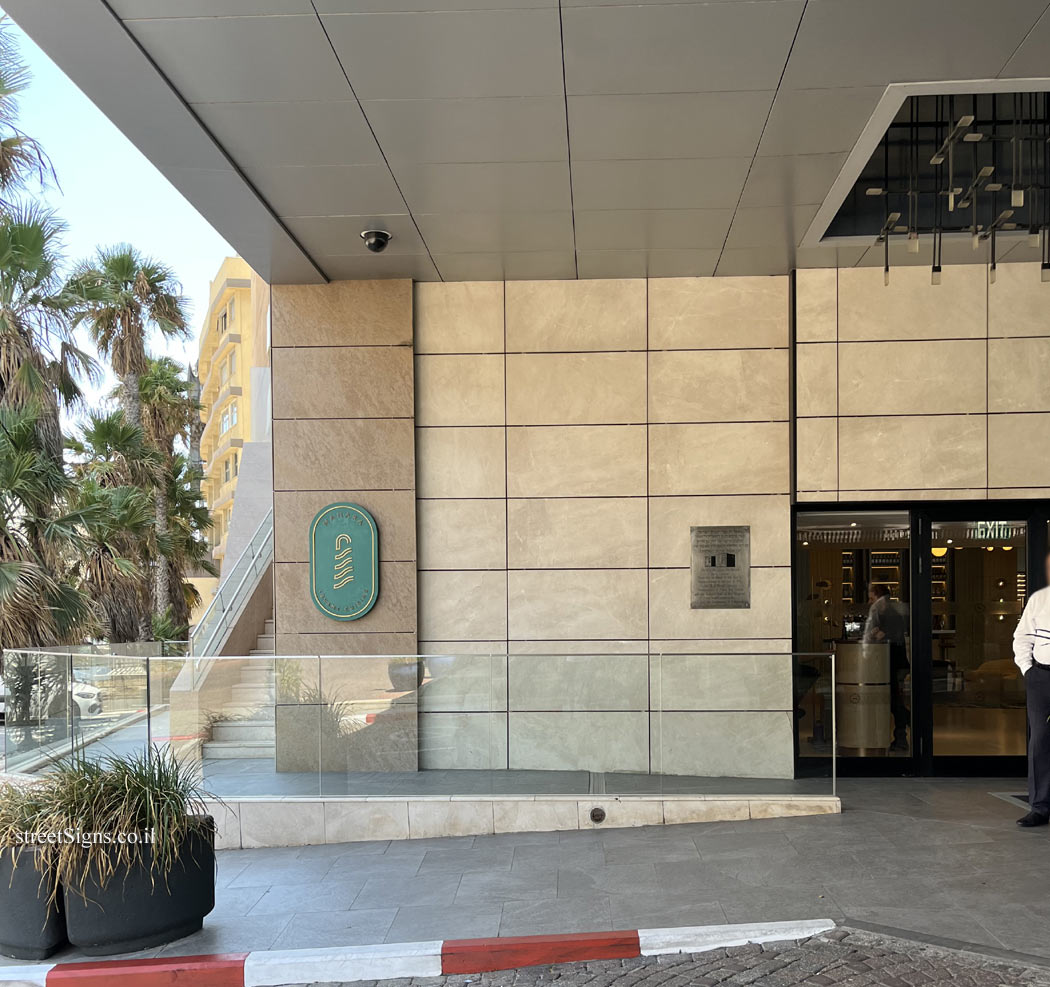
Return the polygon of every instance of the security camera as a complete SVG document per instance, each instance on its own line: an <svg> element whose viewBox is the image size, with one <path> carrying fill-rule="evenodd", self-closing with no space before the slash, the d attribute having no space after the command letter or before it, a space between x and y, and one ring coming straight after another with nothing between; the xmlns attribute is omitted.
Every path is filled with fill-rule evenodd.
<svg viewBox="0 0 1050 987"><path fill-rule="evenodd" d="M392 238L392 234L383 230L366 230L359 234L364 241L367 248L374 253L379 253L384 251Z"/></svg>

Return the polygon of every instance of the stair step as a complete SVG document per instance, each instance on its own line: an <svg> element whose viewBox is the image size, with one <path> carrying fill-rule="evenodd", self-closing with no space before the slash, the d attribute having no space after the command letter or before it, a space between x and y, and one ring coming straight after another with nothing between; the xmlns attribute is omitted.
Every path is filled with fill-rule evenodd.
<svg viewBox="0 0 1050 987"><path fill-rule="evenodd" d="M272 721L268 722L238 721L217 721L211 727L212 742L235 742L268 741L275 744L275 725Z"/></svg>
<svg viewBox="0 0 1050 987"><path fill-rule="evenodd" d="M259 663L259 664L246 669L242 672L239 684L247 685L251 684L258 685L273 685L275 678L274 670L270 664Z"/></svg>
<svg viewBox="0 0 1050 987"><path fill-rule="evenodd" d="M236 684L231 687L231 695L234 700L263 703L272 703L274 699L274 688L268 684L248 683L250 684Z"/></svg>
<svg viewBox="0 0 1050 987"><path fill-rule="evenodd" d="M253 649L249 650L249 656L274 656L274 650L272 649Z"/></svg>
<svg viewBox="0 0 1050 987"><path fill-rule="evenodd" d="M275 645L275 634L265 632L257 636L257 646L260 648L273 648Z"/></svg>
<svg viewBox="0 0 1050 987"><path fill-rule="evenodd" d="M276 746L274 740L253 740L251 741L212 741L203 743L203 756L208 759L232 759L251 758L274 759L276 755Z"/></svg>
<svg viewBox="0 0 1050 987"><path fill-rule="evenodd" d="M264 634L272 635L275 634L275 620L271 618L264 621Z"/></svg>
<svg viewBox="0 0 1050 987"><path fill-rule="evenodd" d="M223 719L215 722L232 721L244 723L250 723L256 725L266 723L272 726L275 721L273 704L248 705L241 703L231 702L223 705L222 709Z"/></svg>

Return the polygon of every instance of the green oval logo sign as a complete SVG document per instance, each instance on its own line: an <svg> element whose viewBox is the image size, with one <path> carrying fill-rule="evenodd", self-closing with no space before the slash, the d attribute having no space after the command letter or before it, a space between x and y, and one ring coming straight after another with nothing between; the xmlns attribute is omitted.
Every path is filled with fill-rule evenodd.
<svg viewBox="0 0 1050 987"><path fill-rule="evenodd" d="M316 515L310 527L310 588L312 600L320 612L335 620L348 621L362 617L373 607L378 597L379 581L378 554L378 533L374 519L366 509L356 504L341 503L327 506Z"/></svg>

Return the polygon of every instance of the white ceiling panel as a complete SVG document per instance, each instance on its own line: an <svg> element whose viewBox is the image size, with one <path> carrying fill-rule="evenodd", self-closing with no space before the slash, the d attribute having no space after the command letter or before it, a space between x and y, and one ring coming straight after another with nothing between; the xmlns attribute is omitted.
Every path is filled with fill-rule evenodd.
<svg viewBox="0 0 1050 987"><path fill-rule="evenodd" d="M773 91L749 92L569 96L568 101L569 133L573 160L724 157L751 156L761 134L773 97Z"/></svg>
<svg viewBox="0 0 1050 987"><path fill-rule="evenodd" d="M473 281L478 280L533 280L572 279L577 276L575 257L571 251L559 252L534 252L503 254L480 253L434 254L434 260L443 280Z"/></svg>
<svg viewBox="0 0 1050 987"><path fill-rule="evenodd" d="M262 166L304 166L382 164L382 155L356 99L302 102L246 102L197 104L192 108L234 159Z"/></svg>
<svg viewBox="0 0 1050 987"><path fill-rule="evenodd" d="M554 9L515 9L502 10L326 15L323 21L359 100L536 96L558 95L563 93L558 10Z"/></svg>
<svg viewBox="0 0 1050 987"><path fill-rule="evenodd" d="M353 255L322 255L318 258L331 280L354 280L361 279L406 278L422 281L437 281L441 279L432 259L426 254L384 254L364 257Z"/></svg>
<svg viewBox="0 0 1050 987"><path fill-rule="evenodd" d="M800 242L819 206L815 205L792 206L741 207L736 210L725 245L726 249L769 247L786 247L793 249Z"/></svg>
<svg viewBox="0 0 1050 987"><path fill-rule="evenodd" d="M891 82L1050 75L1050 22L1042 0L732 0L110 0L5 0L5 8L265 278L279 284L340 277L551 278L783 273L796 266L883 262L868 245L796 247ZM393 227L396 240L383 255L368 254L357 234L369 224ZM945 262L973 262L968 245L945 242ZM895 263L927 263L927 246ZM1002 256L1027 254L1003 237Z"/></svg>
<svg viewBox="0 0 1050 987"><path fill-rule="evenodd" d="M569 94L663 93L741 90L773 90L777 86L803 6L802 0L758 0L754 2L733 2L567 8L563 12L566 86Z"/></svg>
<svg viewBox="0 0 1050 987"><path fill-rule="evenodd" d="M783 81L785 88L853 87L938 79L966 79L995 77L1047 6L1044 0L997 0L993 6L985 0L809 0Z"/></svg>
<svg viewBox="0 0 1050 987"><path fill-rule="evenodd" d="M426 214L416 213L415 217L421 233L431 252L435 254L488 252L507 253L539 251L552 252L573 250L573 217L569 210L559 212L539 211L491 213Z"/></svg>
<svg viewBox="0 0 1050 987"><path fill-rule="evenodd" d="M714 273L719 276L772 275L781 274L791 264L792 252L789 247L766 247L723 250Z"/></svg>
<svg viewBox="0 0 1050 987"><path fill-rule="evenodd" d="M730 202L735 204L750 163L748 158L712 158L635 161L582 161L573 163L573 192L575 208L583 210L625 209L636 210L686 208L691 209L719 208Z"/></svg>
<svg viewBox="0 0 1050 987"><path fill-rule="evenodd" d="M1020 44L1005 65L1000 75L1004 77L1044 77L1050 73L1050 8L1042 14L1037 23Z"/></svg>
<svg viewBox="0 0 1050 987"><path fill-rule="evenodd" d="M743 207L753 206L821 204L846 158L846 154L813 154L806 155L756 158L750 170L739 205Z"/></svg>
<svg viewBox="0 0 1050 987"><path fill-rule="evenodd" d="M567 211L571 208L568 164L564 162L498 163L484 164L475 163L412 165L395 166L395 175L410 208L414 213L487 212L517 212L530 210Z"/></svg>
<svg viewBox="0 0 1050 987"><path fill-rule="evenodd" d="M677 277L696 277L712 275L720 253L719 249L699 250L591 250L577 251L579 277L592 279L609 278Z"/></svg>
<svg viewBox="0 0 1050 987"><path fill-rule="evenodd" d="M313 13L310 0L110 0L110 6L117 15L124 19L141 19L195 17L254 16Z"/></svg>
<svg viewBox="0 0 1050 987"><path fill-rule="evenodd" d="M575 216L576 245L579 250L636 249L673 249L722 248L734 211L729 208L716 209L590 210L577 209Z"/></svg>
<svg viewBox="0 0 1050 987"><path fill-rule="evenodd" d="M427 162L554 161L567 159L566 116L564 97L560 95L549 97L472 99L380 100L363 102L363 108L388 159L392 162Z"/></svg>
<svg viewBox="0 0 1050 987"><path fill-rule="evenodd" d="M527 8L556 8L559 0L315 0L314 4L319 14L415 12L490 10L500 9Z"/></svg>
<svg viewBox="0 0 1050 987"><path fill-rule="evenodd" d="M850 151L885 91L883 86L856 88L805 90L781 90L776 97L758 147L758 156L777 156Z"/></svg>
<svg viewBox="0 0 1050 987"><path fill-rule="evenodd" d="M426 253L426 249L416 229L412 217L407 214L393 215L380 215L353 216L298 217L287 219L287 225L296 237L318 255L333 256L356 256L363 260L395 257L401 255ZM366 230L386 230L392 234L392 238L382 255L370 252L359 234Z"/></svg>
<svg viewBox="0 0 1050 987"><path fill-rule="evenodd" d="M187 101L193 103L224 101L277 101L352 98L338 62L316 16L223 17L134 20L125 24Z"/></svg>
<svg viewBox="0 0 1050 987"><path fill-rule="evenodd" d="M247 176L279 216L320 216L407 212L407 207L386 165L358 165L345 167L329 166L312 168L288 167L253 168Z"/></svg>

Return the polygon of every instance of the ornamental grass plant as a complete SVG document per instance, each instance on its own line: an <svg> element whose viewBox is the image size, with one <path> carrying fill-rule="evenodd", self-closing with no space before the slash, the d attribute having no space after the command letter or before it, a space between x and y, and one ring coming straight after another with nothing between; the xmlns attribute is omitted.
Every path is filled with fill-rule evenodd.
<svg viewBox="0 0 1050 987"><path fill-rule="evenodd" d="M39 870L54 874L53 896L60 886L86 899L88 886L104 888L116 877L142 865L148 867L152 884L166 884L167 877L180 862L190 834L195 832L210 837L212 822L206 814L205 799L209 797L200 785L193 767L180 760L170 748L154 747L149 751L91 760L78 753L29 786L3 785L0 789L0 846L19 846L19 833L82 834L84 839L66 838L40 846L34 861Z"/></svg>

